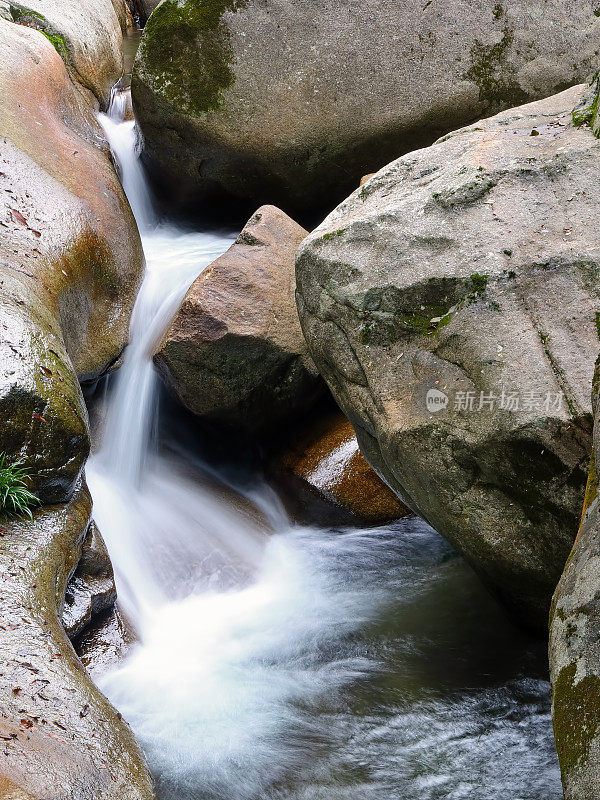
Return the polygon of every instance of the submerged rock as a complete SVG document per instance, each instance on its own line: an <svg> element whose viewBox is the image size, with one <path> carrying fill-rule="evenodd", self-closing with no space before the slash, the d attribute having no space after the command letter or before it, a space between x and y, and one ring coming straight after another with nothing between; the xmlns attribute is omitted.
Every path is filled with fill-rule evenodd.
<svg viewBox="0 0 600 800"><path fill-rule="evenodd" d="M339 412L333 412L310 426L278 461L274 466L275 475L291 485L289 494L297 499L293 509L295 516L300 515L309 506L320 500L333 507L326 512L319 506L317 519L322 525L325 519L344 523L355 522L378 525L393 521L410 513L388 486L379 477L360 452L355 432L349 421ZM339 513L348 511L348 517ZM338 521L334 510L338 510Z"/></svg>
<svg viewBox="0 0 600 800"><path fill-rule="evenodd" d="M574 0L567 8L560 0L441 2L373 0L357 3L322 0L217 0L164 0L151 16L145 28L133 78L133 101L145 142L145 157L172 186L174 197L187 204L191 198L226 196L259 203L274 202L289 213L311 212L338 202L357 185L360 177L396 157L486 113L544 97L586 79L596 67L599 24L589 0Z"/></svg>
<svg viewBox="0 0 600 800"><path fill-rule="evenodd" d="M9 580L3 580L0 637L0 697L3 705L0 725L3 753L0 769L0 795L14 797L27 797L42 800L52 797L131 800L151 800L154 796L151 780L142 754L128 726L88 677L73 649L60 622L61 606L67 582L80 556L82 540L88 528L91 503L86 489L80 485L70 503L38 510L32 522L19 521L3 525L0 570Z"/></svg>
<svg viewBox="0 0 600 800"><path fill-rule="evenodd" d="M155 362L167 385L188 409L210 421L255 433L271 431L308 410L323 390L322 383L307 352L294 303L294 255L307 232L274 206L264 206L255 213L228 251L205 269L189 290L155 357Z"/></svg>
<svg viewBox="0 0 600 800"><path fill-rule="evenodd" d="M599 642L600 620L600 526L597 465L600 454L600 407L599 403L600 361L596 369L593 401L595 412L594 443L581 523L574 547L554 595L550 619L550 634L549 655L552 687L554 732L561 769L565 800L585 800L600 796L600 649Z"/></svg>
<svg viewBox="0 0 600 800"><path fill-rule="evenodd" d="M123 69L122 42L122 25L127 26L126 6L122 0L96 0L85 2L81 0L11 0L10 7L12 17L17 23L41 31L56 49L74 79L92 92L104 107L108 105L112 88L121 76Z"/></svg>
<svg viewBox="0 0 600 800"><path fill-rule="evenodd" d="M579 86L540 102L517 108L448 135L433 146L409 154L384 168L339 206L300 246L296 265L299 314L310 351L339 404L354 425L363 454L403 501L461 550L485 582L523 624L545 628L550 600L577 530L591 444L590 383L598 345L597 313L600 296L600 250L595 232L600 221L597 198L600 145L589 129L573 127L570 114L585 89Z"/></svg>
<svg viewBox="0 0 600 800"><path fill-rule="evenodd" d="M44 502L59 502L68 498L88 453L87 416L77 379L91 379L103 374L117 358L127 342L129 319L143 267L143 255L135 221L114 170L107 146L91 107L70 79L55 48L41 33L0 19L0 302L3 325L0 338L0 451L25 460L36 492Z"/></svg>

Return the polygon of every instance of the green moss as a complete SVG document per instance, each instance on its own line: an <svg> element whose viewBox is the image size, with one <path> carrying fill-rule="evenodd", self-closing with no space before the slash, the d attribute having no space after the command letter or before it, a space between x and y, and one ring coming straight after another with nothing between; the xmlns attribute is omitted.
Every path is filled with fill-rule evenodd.
<svg viewBox="0 0 600 800"><path fill-rule="evenodd" d="M222 19L224 12L236 12L245 6L247 0L163 0L150 17L144 31L135 70L136 80L141 70L150 79L154 90L159 92L179 110L196 117L220 107L223 93L235 82L235 76L231 66L233 51L229 29Z"/></svg>
<svg viewBox="0 0 600 800"><path fill-rule="evenodd" d="M485 290L487 286L488 282L488 277L477 273L473 273L470 277L472 284L473 288L472 293L476 297L481 295Z"/></svg>
<svg viewBox="0 0 600 800"><path fill-rule="evenodd" d="M563 395L572 416L578 416L578 411L576 406L569 394L568 387L568 383L566 379L564 371L555 359L549 347L550 339L549 335L542 330L538 330L538 334L544 347L544 351L556 378L563 391Z"/></svg>
<svg viewBox="0 0 600 800"><path fill-rule="evenodd" d="M45 31L41 31L46 38L51 42L59 54L64 58L68 53L68 48L66 42L64 38L60 36L55 34L51 34Z"/></svg>
<svg viewBox="0 0 600 800"><path fill-rule="evenodd" d="M583 511L585 512L597 498L599 481L595 461L595 455L592 451L589 467L588 479L586 487Z"/></svg>
<svg viewBox="0 0 600 800"><path fill-rule="evenodd" d="M68 42L46 19L43 15L39 13L20 5L10 5L10 12L13 20L17 23L34 29L39 31L50 41L66 64L69 65L70 52Z"/></svg>
<svg viewBox="0 0 600 800"><path fill-rule="evenodd" d="M600 678L590 675L575 683L577 665L573 663L561 670L554 686L553 693L554 711L553 720L556 743L561 769L564 777L588 758L590 744L597 734L600 726Z"/></svg>
<svg viewBox="0 0 600 800"><path fill-rule="evenodd" d="M471 67L463 74L464 78L473 82L478 86L480 99L487 107L492 106L499 107L507 104L515 106L523 104L527 99L527 95L520 87L516 79L510 80L503 72L506 52L512 45L514 41L514 33L510 28L505 27L500 41L493 45L485 45L480 42L476 42L471 49Z"/></svg>
<svg viewBox="0 0 600 800"><path fill-rule="evenodd" d="M450 322L454 309L444 311L434 307L430 307L421 313L407 314L398 312L388 319L382 317L369 319L361 328L360 339L363 344L376 344L380 345L391 344L399 339L399 333L409 334L430 335L434 334Z"/></svg>
<svg viewBox="0 0 600 800"><path fill-rule="evenodd" d="M322 238L325 240L329 240L333 238L337 237L343 234L344 233L344 229L339 229L339 230L331 232L324 234Z"/></svg>
<svg viewBox="0 0 600 800"><path fill-rule="evenodd" d="M426 283L400 290L393 286L369 290L363 298L362 307L363 322L360 336L362 344L372 344L387 347L407 335L420 335L430 336L436 334L451 322L454 314L461 306L476 301L487 287L488 277L475 273L468 278L431 278Z"/></svg>
<svg viewBox="0 0 600 800"><path fill-rule="evenodd" d="M596 136L600 136L600 126L598 123L598 99L600 91L600 71L593 78L588 88L583 94L579 102L572 112L572 117L574 125L578 127L585 125L589 125Z"/></svg>
<svg viewBox="0 0 600 800"><path fill-rule="evenodd" d="M45 17L39 13L21 6L10 5L10 11L12 18L15 22L20 23L25 19L32 18L47 24Z"/></svg>

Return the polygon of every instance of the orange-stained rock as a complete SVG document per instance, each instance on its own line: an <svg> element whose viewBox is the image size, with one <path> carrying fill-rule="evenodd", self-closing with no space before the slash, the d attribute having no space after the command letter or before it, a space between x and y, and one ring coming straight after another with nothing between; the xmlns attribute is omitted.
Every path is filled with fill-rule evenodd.
<svg viewBox="0 0 600 800"><path fill-rule="evenodd" d="M63 60L73 80L90 90L105 108L108 104L113 86L119 79L123 71L122 31L126 31L131 15L124 0L20 0L11 3L11 16L19 24L44 32L50 39Z"/></svg>
<svg viewBox="0 0 600 800"><path fill-rule="evenodd" d="M360 183L359 185L362 186L376 174L377 173L370 173L365 175L361 178Z"/></svg>
<svg viewBox="0 0 600 800"><path fill-rule="evenodd" d="M71 81L57 51L42 33L0 19L0 263L7 262L14 272L59 319L68 353L80 378L95 377L118 355L128 339L129 316L136 296L144 262L137 227L112 163L108 146L87 93Z"/></svg>
<svg viewBox="0 0 600 800"><path fill-rule="evenodd" d="M90 91L73 81L55 47L42 33L2 18L0 22L0 361L0 452L23 459L32 487L43 504L31 518L2 522L0 617L0 799L5 800L150 800L155 796L146 763L129 727L89 678L73 650L61 622L66 586L78 563L79 612L70 615L73 632L98 609L115 600L111 571L98 537L90 533L91 500L80 475L89 450L88 419L78 379L98 376L111 365L127 342L129 319L144 261L136 225L114 169L107 144L95 118L96 103Z"/></svg>
<svg viewBox="0 0 600 800"><path fill-rule="evenodd" d="M352 425L342 413L338 412L327 416L308 432L294 448L283 457L282 465L327 500L344 508L361 521L373 524L382 524L411 513L379 477L361 454Z"/></svg>

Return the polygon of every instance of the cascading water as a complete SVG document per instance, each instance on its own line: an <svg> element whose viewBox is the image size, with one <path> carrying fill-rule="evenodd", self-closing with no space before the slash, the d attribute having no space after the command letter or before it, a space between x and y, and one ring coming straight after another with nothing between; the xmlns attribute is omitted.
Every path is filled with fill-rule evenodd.
<svg viewBox="0 0 600 800"><path fill-rule="evenodd" d="M458 556L423 522L408 519L378 530L327 531L291 525L273 495L265 488L253 493L263 515L247 513L156 450L153 433L157 414L157 384L150 357L192 280L232 239L225 234L189 233L158 222L135 150L135 124L121 121L115 101L112 116L101 117L142 235L148 267L131 322L131 342L108 401L102 445L87 467L96 516L115 565L120 602L139 633L140 642L126 662L102 679L102 686L134 728L156 777L159 795L166 800L322 800L390 799L553 800L560 797L560 783L549 722L548 694L542 649L513 630Z"/></svg>

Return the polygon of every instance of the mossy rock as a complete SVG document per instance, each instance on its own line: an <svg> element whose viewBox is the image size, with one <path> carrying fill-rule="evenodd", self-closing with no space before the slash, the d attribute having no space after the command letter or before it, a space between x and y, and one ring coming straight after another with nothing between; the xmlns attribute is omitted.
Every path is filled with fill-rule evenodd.
<svg viewBox="0 0 600 800"><path fill-rule="evenodd" d="M464 5L428 3L424 8L391 0L333 4L327 0L286 0L277 3L260 0L163 0L147 20L132 80L133 102L144 139L144 158L162 187L171 190L170 202L184 209L203 199L225 199L254 207L272 202L293 215L317 214L349 194L363 175L374 172L390 160L484 114L546 96L585 79L596 65L596 17L586 0L571 2L568 15L559 0L515 0L501 9L483 0Z"/></svg>

